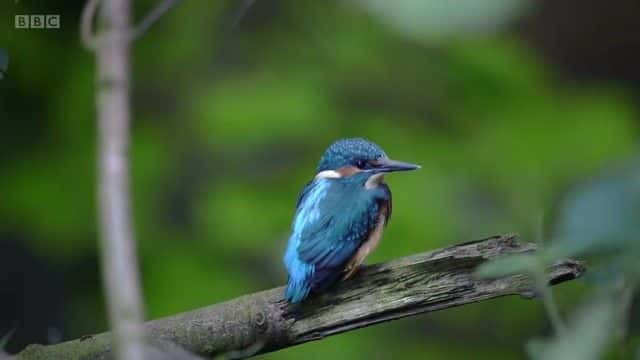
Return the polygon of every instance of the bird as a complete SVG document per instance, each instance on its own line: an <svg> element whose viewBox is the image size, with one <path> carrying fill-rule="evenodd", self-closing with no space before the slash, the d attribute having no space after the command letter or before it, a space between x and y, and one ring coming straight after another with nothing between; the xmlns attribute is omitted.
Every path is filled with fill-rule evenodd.
<svg viewBox="0 0 640 360"><path fill-rule="evenodd" d="M394 160L390 159L379 145L362 138L349 138L336 141L326 149L320 160L314 178L308 182L299 195L288 241L283 259L288 275L288 282L284 292L284 299L290 303L300 303L312 294L325 292L330 286L339 280L346 280L355 274L364 260L378 245L392 212L392 194L383 177L386 173L419 169L419 165Z"/></svg>

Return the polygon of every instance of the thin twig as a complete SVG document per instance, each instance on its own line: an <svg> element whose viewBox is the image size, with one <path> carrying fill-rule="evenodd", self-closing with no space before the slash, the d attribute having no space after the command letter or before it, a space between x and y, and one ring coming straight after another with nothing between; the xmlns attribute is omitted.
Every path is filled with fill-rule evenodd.
<svg viewBox="0 0 640 360"><path fill-rule="evenodd" d="M85 4L81 15L80 28L81 41L83 45L87 50L91 51L95 51L97 44L97 36L93 32L93 25L97 10L101 0L88 0Z"/></svg>
<svg viewBox="0 0 640 360"><path fill-rule="evenodd" d="M628 337L629 327L629 321L632 317L631 313L634 294L636 287L636 283L637 282L623 279L621 282L622 284L619 290L619 308L620 310L618 315L620 324L619 329L619 334L621 342Z"/></svg>
<svg viewBox="0 0 640 360"><path fill-rule="evenodd" d="M149 12L145 18L141 21L139 25L134 28L131 35L131 40L135 40L139 38L156 22L169 10L180 2L182 0L164 0Z"/></svg>
<svg viewBox="0 0 640 360"><path fill-rule="evenodd" d="M242 5L234 19L234 20L232 24L232 29L236 27L245 16L248 12L248 11L255 2L255 0L242 0Z"/></svg>
<svg viewBox="0 0 640 360"><path fill-rule="evenodd" d="M545 273L533 274L537 288L541 295L543 306L548 316L556 336L561 337L567 334L567 328L560 314L557 304L553 295L553 291L549 285Z"/></svg>
<svg viewBox="0 0 640 360"><path fill-rule="evenodd" d="M534 240L541 249L544 245L544 212L541 211L538 215L534 226L534 235L535 239Z"/></svg>
<svg viewBox="0 0 640 360"><path fill-rule="evenodd" d="M538 265L540 270L533 274L537 289L541 294L543 306L549 318L553 328L557 336L561 336L567 334L567 328L561 316L553 294L553 290L549 286L544 273L544 266L540 264ZM536 243L541 250L544 246L544 212L541 211L536 218L536 223L534 227L534 237Z"/></svg>

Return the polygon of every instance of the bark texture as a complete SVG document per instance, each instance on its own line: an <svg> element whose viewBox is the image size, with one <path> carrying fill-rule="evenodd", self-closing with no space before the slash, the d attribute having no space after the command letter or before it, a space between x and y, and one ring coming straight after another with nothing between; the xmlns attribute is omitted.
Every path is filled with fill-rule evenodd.
<svg viewBox="0 0 640 360"><path fill-rule="evenodd" d="M338 284L328 293L313 297L299 306L284 303L282 287L248 295L222 303L146 323L147 343L159 347L169 344L196 354L209 357L222 354L232 357L245 357L276 350L386 321L509 295L519 295L525 298L533 297L532 283L527 276L518 275L492 280L479 280L474 275L474 270L480 263L507 254L535 251L535 244L519 243L516 235L504 235L460 244L367 267L350 279ZM111 342L109 333L101 333L54 345L31 345L18 355L19 359L78 358L87 359L105 359L111 357ZM579 277L585 270L580 262L568 259L555 264L548 269L548 282L553 285Z"/></svg>

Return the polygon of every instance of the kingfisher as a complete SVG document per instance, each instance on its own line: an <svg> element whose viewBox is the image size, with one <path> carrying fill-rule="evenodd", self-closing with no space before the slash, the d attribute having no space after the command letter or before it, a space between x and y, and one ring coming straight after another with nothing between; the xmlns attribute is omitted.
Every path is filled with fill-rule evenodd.
<svg viewBox="0 0 640 360"><path fill-rule="evenodd" d="M378 245L392 212L392 198L390 189L384 181L384 173L419 169L419 165L392 160L386 154L377 144L361 138L340 139L328 147L319 161L316 175L302 190L298 199L290 236L283 260L288 273L288 283L283 297L290 303L298 303L309 297L311 293L321 293L338 280L350 278L358 269L364 260Z"/></svg>

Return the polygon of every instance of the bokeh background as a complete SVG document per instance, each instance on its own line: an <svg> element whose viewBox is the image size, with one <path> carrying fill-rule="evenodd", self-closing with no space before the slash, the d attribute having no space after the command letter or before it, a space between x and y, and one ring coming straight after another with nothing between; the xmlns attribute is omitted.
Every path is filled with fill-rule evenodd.
<svg viewBox="0 0 640 360"><path fill-rule="evenodd" d="M318 158L329 143L341 137L363 136L381 145L391 157L422 164L422 171L387 177L394 195L394 214L382 244L369 260L376 262L499 233L518 232L527 240L541 233L548 238L569 221L578 228L591 219L575 207L609 209L598 202L629 198L625 192L593 197L577 205L568 205L590 182L626 179L638 195L639 173L640 5L637 1L407 0L296 1L292 0L260 0L252 1L186 1L170 11L134 46L132 157L134 218L148 319L181 312L283 284L286 278L281 261L298 192L314 173ZM14 352L33 342L50 343L108 330L96 247L96 141L93 56L82 49L77 29L83 1L4 0L0 7L0 46L11 59L0 90L0 336L14 329L6 350ZM263 359L385 359L390 357L448 359L523 359L527 339L551 333L541 303L510 297L388 323L265 355ZM14 30L12 17L17 14L61 14L61 30ZM572 310L588 285L577 281L554 288L562 313ZM137 19L153 6L155 1L134 1ZM631 314L632 338L638 331L638 305Z"/></svg>

